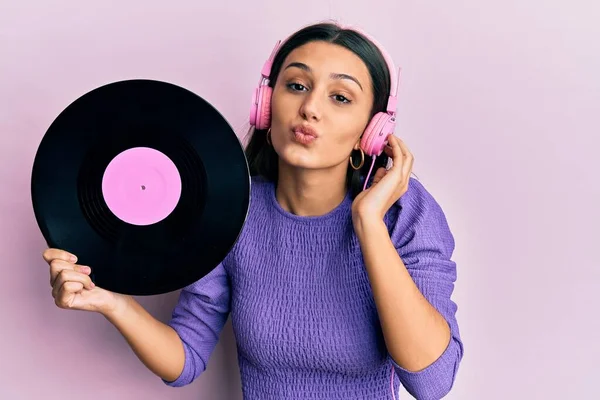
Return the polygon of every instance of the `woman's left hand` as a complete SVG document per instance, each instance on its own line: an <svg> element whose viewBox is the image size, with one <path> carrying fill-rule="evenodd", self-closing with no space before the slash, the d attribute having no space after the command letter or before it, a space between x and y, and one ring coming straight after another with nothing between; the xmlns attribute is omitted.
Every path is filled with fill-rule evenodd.
<svg viewBox="0 0 600 400"><path fill-rule="evenodd" d="M378 168L374 175L372 184L363 191L357 195L352 204L352 216L354 220L358 218L364 219L376 218L381 221L388 210L407 190L414 159L412 154L402 140L391 134L388 139L388 144L383 151L393 159L393 166L388 170L382 167Z"/></svg>

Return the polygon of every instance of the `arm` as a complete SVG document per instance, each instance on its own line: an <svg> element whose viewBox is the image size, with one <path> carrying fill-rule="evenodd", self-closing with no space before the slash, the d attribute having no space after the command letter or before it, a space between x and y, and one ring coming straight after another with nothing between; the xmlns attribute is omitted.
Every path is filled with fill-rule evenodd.
<svg viewBox="0 0 600 400"><path fill-rule="evenodd" d="M420 291L400 257L389 237L385 224L381 223L363 224L358 235L373 292L387 347L393 359L406 370L417 371L424 369L438 359L450 342L450 329L444 318Z"/></svg>
<svg viewBox="0 0 600 400"><path fill-rule="evenodd" d="M181 291L179 300L173 312L172 317L168 324L171 328L175 330L181 339L185 356L183 368L175 380L162 378L165 384L176 387L186 385L194 381L207 367L209 359L218 341L222 330L229 316L231 295L230 280L223 263L222 263L201 279L185 288Z"/></svg>
<svg viewBox="0 0 600 400"><path fill-rule="evenodd" d="M229 281L223 265L221 264L203 278L181 290L179 300L174 309L171 319L167 325L157 320L145 311L136 301L129 297L111 312L106 314L106 318L120 331L143 364L170 386L182 386L190 383L205 370L210 356L218 341L220 333L228 317L230 301Z"/></svg>
<svg viewBox="0 0 600 400"><path fill-rule="evenodd" d="M152 317L133 297L111 292L96 286L90 278L91 267L77 264L77 256L61 249L49 248L43 252L43 257L50 267L50 282L55 303L59 308L99 312L113 324L124 337L136 355L144 365L170 385L179 386L189 383L205 369L208 359L218 340L220 332L228 316L230 300L230 288L228 276L222 263L205 276L181 290L179 302L176 306L170 324L165 324Z"/></svg>
<svg viewBox="0 0 600 400"><path fill-rule="evenodd" d="M167 381L175 380L180 375L184 365L184 351L182 342L173 328L157 320L151 315L136 301L131 296L122 297L115 309L105 314L106 318L113 324L124 337L136 355L144 365L156 375Z"/></svg>
<svg viewBox="0 0 600 400"><path fill-rule="evenodd" d="M391 213L396 219L390 233L382 220L357 216L355 225L371 283L386 343L391 359L404 386L415 397L421 399L440 399L448 393L453 385L463 350L455 314L457 308L451 298L456 277L456 266L451 257L454 247L454 241L440 207L417 181L411 180L408 192L398 201L402 208L396 206Z"/></svg>

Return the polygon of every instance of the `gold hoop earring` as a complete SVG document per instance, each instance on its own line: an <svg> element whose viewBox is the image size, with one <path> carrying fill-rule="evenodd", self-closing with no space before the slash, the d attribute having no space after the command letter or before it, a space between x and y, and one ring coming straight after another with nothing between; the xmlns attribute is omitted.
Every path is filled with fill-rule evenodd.
<svg viewBox="0 0 600 400"><path fill-rule="evenodd" d="M361 160L359 165L357 166L354 165L352 155L350 155L349 160L351 166L354 170L358 170L364 165L365 157L364 152L362 148L359 148L361 155Z"/></svg>
<svg viewBox="0 0 600 400"><path fill-rule="evenodd" d="M271 128L269 128L266 134L266 140L269 145L272 145L270 138Z"/></svg>

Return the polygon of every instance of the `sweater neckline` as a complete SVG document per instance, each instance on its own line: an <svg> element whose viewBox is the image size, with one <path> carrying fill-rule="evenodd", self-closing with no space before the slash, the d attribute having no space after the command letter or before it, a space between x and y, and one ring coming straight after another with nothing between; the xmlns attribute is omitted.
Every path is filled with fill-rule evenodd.
<svg viewBox="0 0 600 400"><path fill-rule="evenodd" d="M276 186L274 183L270 182L268 186L268 196L271 203L277 212L286 218L297 222L310 224L315 223L329 222L330 221L345 215L350 215L350 211L352 202L352 199L350 195L350 191L347 191L343 200L335 207L330 211L324 214L316 216L300 216L283 209L277 200L276 195Z"/></svg>

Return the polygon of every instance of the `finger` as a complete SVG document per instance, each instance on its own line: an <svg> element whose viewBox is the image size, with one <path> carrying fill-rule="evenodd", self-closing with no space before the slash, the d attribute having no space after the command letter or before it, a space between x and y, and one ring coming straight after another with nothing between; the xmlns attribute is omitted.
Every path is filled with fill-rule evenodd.
<svg viewBox="0 0 600 400"><path fill-rule="evenodd" d="M48 248L43 252L43 256L44 260L48 263L55 259L64 260L62 261L73 262L71 263L77 262L77 258L75 255L63 250L54 248Z"/></svg>
<svg viewBox="0 0 600 400"><path fill-rule="evenodd" d="M79 292L83 289L83 285L78 282L65 282L61 287L55 297L55 303L58 307L63 308L70 308L74 297L73 295Z"/></svg>
<svg viewBox="0 0 600 400"><path fill-rule="evenodd" d="M403 176L407 177L409 176L413 166L414 162L414 156L408 147L402 140L398 139L398 142L404 156L404 164L402 170L402 172Z"/></svg>
<svg viewBox="0 0 600 400"><path fill-rule="evenodd" d="M373 178L373 182L372 183L373 185L377 183L384 177L387 172L387 171L385 168L381 167L379 168L378 168Z"/></svg>
<svg viewBox="0 0 600 400"><path fill-rule="evenodd" d="M59 259L55 259L50 262L50 283L53 287L56 277L64 270L70 270L86 274L87 275L91 273L91 269L89 266L85 266L77 264L73 264Z"/></svg>
<svg viewBox="0 0 600 400"><path fill-rule="evenodd" d="M57 277L55 281L53 286L52 293L53 297L56 297L61 289L66 283L73 282L80 284L82 288L85 288L90 290L94 288L95 284L91 280L90 276L71 270L65 269L60 272Z"/></svg>
<svg viewBox="0 0 600 400"><path fill-rule="evenodd" d="M386 173L380 180L376 187L379 190L390 194L393 193L395 194L403 185L404 180L402 174L403 169L405 162L400 145L399 140L396 136L390 135L388 140L389 150L387 151L391 153L390 159L392 160L391 168L387 169Z"/></svg>
<svg viewBox="0 0 600 400"><path fill-rule="evenodd" d="M391 146L388 141L388 143L384 148L384 150L385 154L391 157L392 155L393 157L393 150Z"/></svg>
<svg viewBox="0 0 600 400"><path fill-rule="evenodd" d="M401 172L402 167L403 163L403 158L402 149L400 145L399 140L396 136L390 135L388 142L390 146L391 157L393 162L393 164L389 171L392 171L393 173L397 173Z"/></svg>
<svg viewBox="0 0 600 400"><path fill-rule="evenodd" d="M85 286L79 282L67 281L62 284L53 294L55 299L59 300L69 296L81 292Z"/></svg>
<svg viewBox="0 0 600 400"><path fill-rule="evenodd" d="M400 138L396 138L396 140L401 151L404 157L408 157L412 156L412 154L405 142L401 139Z"/></svg>

